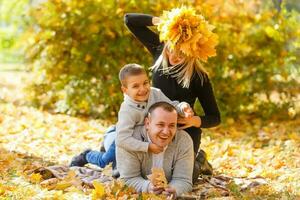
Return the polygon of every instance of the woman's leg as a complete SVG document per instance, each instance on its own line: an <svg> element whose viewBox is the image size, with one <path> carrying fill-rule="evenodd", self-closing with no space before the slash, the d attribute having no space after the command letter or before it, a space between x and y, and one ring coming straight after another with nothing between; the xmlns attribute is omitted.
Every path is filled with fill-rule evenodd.
<svg viewBox="0 0 300 200"><path fill-rule="evenodd" d="M193 141L194 151L195 155L197 155L200 145L201 141L201 134L202 132L200 128L193 127L189 127L191 128L184 129L190 136L191 137Z"/></svg>
<svg viewBox="0 0 300 200"><path fill-rule="evenodd" d="M184 130L192 137L194 147L195 159L193 173L193 183L197 182L198 178L200 174L208 175L212 175L213 171L213 169L211 165L207 160L206 154L203 150L199 150L200 145L201 141L201 134L202 132L200 128L192 127Z"/></svg>

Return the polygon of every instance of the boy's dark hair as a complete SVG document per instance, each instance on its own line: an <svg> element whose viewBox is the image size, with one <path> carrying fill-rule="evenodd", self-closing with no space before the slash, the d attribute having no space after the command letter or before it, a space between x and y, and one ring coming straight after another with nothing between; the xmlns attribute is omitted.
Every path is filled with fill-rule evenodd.
<svg viewBox="0 0 300 200"><path fill-rule="evenodd" d="M140 65L133 63L131 64L127 64L121 68L120 72L119 73L119 79L122 85L125 86L126 84L126 80L129 76L133 76L142 74L146 73L145 69Z"/></svg>
<svg viewBox="0 0 300 200"><path fill-rule="evenodd" d="M147 116L149 117L155 109L159 107L166 111L171 112L175 111L176 112L177 112L176 108L172 105L167 102L161 101L162 102L157 102L151 105L149 109L148 110Z"/></svg>

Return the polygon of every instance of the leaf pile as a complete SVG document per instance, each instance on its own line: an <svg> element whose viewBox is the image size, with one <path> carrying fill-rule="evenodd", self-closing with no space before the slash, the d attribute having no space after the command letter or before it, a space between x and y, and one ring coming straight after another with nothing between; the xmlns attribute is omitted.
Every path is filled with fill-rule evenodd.
<svg viewBox="0 0 300 200"><path fill-rule="evenodd" d="M16 102L13 97L17 98L21 96L13 94L17 91L7 92L0 87L0 199L39 199L81 199L102 198L101 185L97 189L83 188L72 186L76 180L72 174L63 181L52 180L47 182L38 174L27 174L26 172L42 166L49 166L55 164L68 164L73 156L78 154L87 148L98 149L102 134L107 126L104 121L82 118L70 117L65 115L53 114L30 107L9 103L9 101ZM293 120L283 121L252 119L241 116L239 121L228 118L225 124L217 128L208 130L204 129L201 147L207 153L208 159L214 167L214 178L208 178L202 177L189 196L208 198L219 197L228 195L234 199L296 199L300 197L300 119L296 116ZM118 193L123 199L138 198L135 193L123 186L105 185L104 189L106 195ZM143 199L160 199L164 197L154 197L149 194L142 194ZM21 88L12 84L6 89ZM113 199L113 195L106 197Z"/></svg>

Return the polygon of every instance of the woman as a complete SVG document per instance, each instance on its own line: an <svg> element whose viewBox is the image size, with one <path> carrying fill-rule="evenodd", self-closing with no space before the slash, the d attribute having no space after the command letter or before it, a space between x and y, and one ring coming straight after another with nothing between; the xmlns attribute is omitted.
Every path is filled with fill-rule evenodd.
<svg viewBox="0 0 300 200"><path fill-rule="evenodd" d="M194 150L196 157L193 177L194 181L198 179L199 173L212 174L212 169L210 164L206 160L206 155L202 150L198 153L201 137L201 128L207 128L217 126L220 122L220 113L218 109L210 81L207 74L200 64L197 59L190 59L181 52L171 48L172 43L166 42L160 42L159 35L149 29L148 26L152 26L158 24L161 19L150 15L133 13L127 13L124 18L126 25L133 34L148 50L152 55L155 64L152 68L153 75L152 76L153 86L161 89L164 94L172 100L183 101L187 102L193 107L197 97L204 111L204 116L196 116L189 119L181 119L177 122L182 125L181 128L184 128L192 138L194 146ZM202 166L205 162L208 166Z"/></svg>

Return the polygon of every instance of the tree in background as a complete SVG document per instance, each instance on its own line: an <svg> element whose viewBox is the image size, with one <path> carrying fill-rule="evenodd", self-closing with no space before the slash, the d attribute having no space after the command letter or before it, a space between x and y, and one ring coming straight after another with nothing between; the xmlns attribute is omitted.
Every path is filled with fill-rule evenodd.
<svg viewBox="0 0 300 200"><path fill-rule="evenodd" d="M150 67L150 56L145 56L145 52L141 49L136 49L134 38L130 34L126 29L123 22L123 17L125 13L130 11L155 13L159 12L164 8L172 7L173 4L166 1L157 4L144 1L134 1L86 0L88 1L76 0L70 1L50 0L32 9L31 14L33 21L33 25L27 33L28 37L27 44L26 58L31 63L30 68L36 76L33 80L30 90L29 97L36 105L53 109L57 112L64 112L72 115L77 114L102 114L102 116L114 116L117 114L122 97L118 78L118 71L124 64L132 62L143 63L146 67Z"/></svg>
<svg viewBox="0 0 300 200"><path fill-rule="evenodd" d="M22 36L29 23L27 15L30 5L30 0L0 0L0 63L14 63L18 62L19 63L23 62L22 47L19 42L22 38Z"/></svg>
<svg viewBox="0 0 300 200"><path fill-rule="evenodd" d="M31 9L32 25L26 34L26 58L29 62L30 69L35 75L29 88L29 99L39 106L70 114L86 114L106 117L116 115L122 100L122 96L117 75L119 70L124 64L134 62L143 64L147 69L151 64L151 57L141 45L137 47L137 42L126 29L123 23L123 15L127 12L139 12L148 13L158 16L165 10L184 4L193 6L201 12L216 28L220 41L217 51L218 55L206 63L206 69L210 72L221 111L223 115L236 117L243 113L267 118L273 116L295 117L300 112L299 97L299 57L299 14L295 11L288 12L285 8L278 12L273 5L265 4L257 0L246 1L220 0L170 1L166 0L146 1L122 0L118 1L102 0L74 0L70 1L58 0L50 0Z"/></svg>
<svg viewBox="0 0 300 200"><path fill-rule="evenodd" d="M213 77L217 98L224 115L237 116L240 114L252 115L265 118L273 117L292 118L296 116L300 111L299 85L300 81L299 58L300 54L299 47L300 38L299 13L295 11L288 12L284 6L284 1L281 5L283 9L279 12L273 8L272 4L265 4L261 1L236 1L232 0L227 2L219 1L213 3L210 1L198 1L199 8L210 20L216 27L216 31L219 36L220 43L218 47L218 56L210 60L207 67Z"/></svg>

